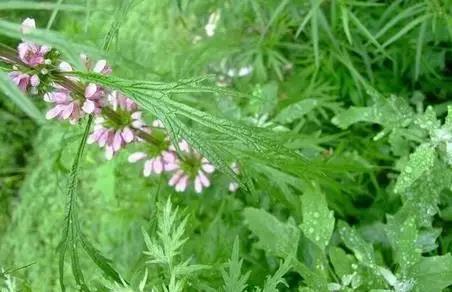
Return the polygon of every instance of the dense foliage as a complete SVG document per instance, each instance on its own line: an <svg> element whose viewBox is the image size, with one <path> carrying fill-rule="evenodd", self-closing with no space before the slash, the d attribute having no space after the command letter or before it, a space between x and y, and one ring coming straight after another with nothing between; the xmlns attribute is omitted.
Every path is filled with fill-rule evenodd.
<svg viewBox="0 0 452 292"><path fill-rule="evenodd" d="M201 191L192 184L176 190L168 184L173 174L161 172L143 176L143 164L130 164L130 155L142 150L140 142L127 144L108 161L100 147L85 145L92 119L88 113L72 126L68 121L44 120L49 104L43 101L44 91L24 94L7 77L13 67L0 57L0 284L3 291L231 291L397 291L452 291L452 2L448 0L353 1L349 0L83 0L49 2L8 0L0 2L0 56L26 41L52 46L55 60L66 60L75 67L71 77L125 94L141 109L146 124L159 118L174 146L173 152L180 154L179 141L185 140L217 168ZM79 62L81 52L93 59L106 59L114 71L109 75L95 74ZM27 18L34 18L39 29L22 35L20 23Z"/></svg>

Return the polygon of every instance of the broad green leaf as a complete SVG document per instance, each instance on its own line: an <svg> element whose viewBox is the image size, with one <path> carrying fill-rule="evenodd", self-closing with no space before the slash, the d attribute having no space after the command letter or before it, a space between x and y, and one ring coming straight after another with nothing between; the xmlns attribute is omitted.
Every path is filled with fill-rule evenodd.
<svg viewBox="0 0 452 292"><path fill-rule="evenodd" d="M392 218L388 218L388 223L386 229L387 234L391 242L393 248L395 261L399 264L399 272L402 278L406 277L409 269L419 261L420 257L420 251L417 247L416 243L418 235L417 231L416 226L415 218L411 217L406 220L402 223L397 220Z"/></svg>
<svg viewBox="0 0 452 292"><path fill-rule="evenodd" d="M428 171L431 170L434 164L436 153L434 148L429 144L422 144L410 155L409 160L406 166L405 166L397 180L394 190L399 193L405 191L409 187L417 180L422 178L422 176L427 175Z"/></svg>
<svg viewBox="0 0 452 292"><path fill-rule="evenodd" d="M415 284L414 291L419 292L423 292L427 291L432 292L440 292L447 287L452 284L452 256L449 254L441 256L423 257L416 265L412 267L410 271L410 275L413 280Z"/></svg>
<svg viewBox="0 0 452 292"><path fill-rule="evenodd" d="M13 84L10 79L6 73L0 72L0 91L4 92L6 95L14 103L25 113L37 123L41 125L44 121L42 114L28 97L23 94L18 87Z"/></svg>
<svg viewBox="0 0 452 292"><path fill-rule="evenodd" d="M250 230L257 236L259 240L257 244L258 247L278 257L285 258L296 254L300 233L299 229L295 226L288 222L284 223L280 221L275 217L269 213L263 210L254 208L245 208L244 213L245 222Z"/></svg>
<svg viewBox="0 0 452 292"><path fill-rule="evenodd" d="M336 247L331 247L329 250L329 257L332 265L333 265L335 273L341 278L345 276L353 274L354 270L352 266L353 265L357 266L356 265L356 259L351 255L346 253L342 248Z"/></svg>
<svg viewBox="0 0 452 292"><path fill-rule="evenodd" d="M312 241L323 250L328 244L334 229L334 216L333 211L329 211L326 200L325 195L320 191L312 189L304 193L301 199L302 201L302 208L303 222L300 226L305 236Z"/></svg>

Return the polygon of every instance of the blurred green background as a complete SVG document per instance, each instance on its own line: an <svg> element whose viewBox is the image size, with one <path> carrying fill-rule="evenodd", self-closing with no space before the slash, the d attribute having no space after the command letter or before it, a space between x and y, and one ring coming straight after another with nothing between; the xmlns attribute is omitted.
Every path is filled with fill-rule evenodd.
<svg viewBox="0 0 452 292"><path fill-rule="evenodd" d="M339 283L338 291L435 291L448 287L452 276L452 260L444 258L443 271L432 271L431 284L423 284L420 275L415 284L402 287L400 283L417 273L413 267L405 276L399 253L406 248L424 257L445 255L452 250L452 123L446 108L452 105L452 2L447 0L367 1L335 0L326 1L314 0L135 0L121 22L118 34L107 56L115 75L130 79L169 81L215 73L213 83L244 93L249 97L190 94L177 96L179 101L218 116L274 131L276 141L321 164L335 183L321 186L328 206L337 221L347 222L362 237L375 262L396 274L400 285L392 285L386 276L365 264L336 227L330 243L332 249L317 254L308 236L302 235L298 245L298 258L329 283ZM138 291L146 269L149 273L144 291L163 291L162 285L169 285L168 275L156 265L147 264L142 229L154 236L161 208L169 196L181 214L189 215L185 233L187 239L178 258L211 268L187 274L183 291L224 291L223 270L230 259L234 240L240 237L240 255L243 260L242 275L249 271L248 292L261 287L283 291L316 291L293 267L268 284L280 267L279 259L263 241L252 220L266 224L256 210L264 210L292 227L305 221L302 199L306 190L301 178L287 175L283 170L250 167L249 174L257 188L253 195L242 190L232 194L227 191L228 179L218 174L212 187L202 194L173 194L163 177L143 178L140 169L126 161L134 146L107 162L98 148L89 145L81 164L79 200L82 229L96 246L129 282L130 291ZM39 127L4 95L0 93L0 267L7 271L33 264L16 272L3 274L5 291L59 291L57 246L62 233L69 170L84 128L51 121ZM112 24L114 12L121 0L62 1L83 6L83 12L59 11L51 28L72 41L99 48ZM38 27L45 28L54 10L0 10L1 18L18 24L26 17L35 17ZM125 289L104 279L87 256L83 256L81 264L88 282L99 291ZM405 246L395 242L400 232L397 228L408 221L414 219L417 246ZM360 265L360 284L344 283L343 275L352 274L352 265ZM218 19L213 36L208 36L205 27L215 15ZM328 272L317 270L315 261L324 256ZM15 47L17 41L1 36L0 43ZM46 105L36 96L33 101L44 113ZM68 263L65 277L68 283L74 283ZM253 68L248 75L236 76L242 68ZM410 175L406 167L416 168L416 176ZM69 291L76 291L76 284L70 284ZM16 289L5 288L14 281ZM280 236L271 240L276 247ZM439 137L439 128L448 135ZM437 272L445 278L435 278Z"/></svg>

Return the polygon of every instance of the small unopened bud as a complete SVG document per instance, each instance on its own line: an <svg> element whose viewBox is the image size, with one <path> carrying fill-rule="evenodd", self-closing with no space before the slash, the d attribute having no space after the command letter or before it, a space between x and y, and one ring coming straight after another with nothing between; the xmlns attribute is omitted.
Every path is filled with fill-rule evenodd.
<svg viewBox="0 0 452 292"><path fill-rule="evenodd" d="M44 67L41 71L41 74L45 75L48 74L48 70L45 68Z"/></svg>
<svg viewBox="0 0 452 292"><path fill-rule="evenodd" d="M49 59L45 59L44 63L47 65L51 65L52 63L53 62Z"/></svg>

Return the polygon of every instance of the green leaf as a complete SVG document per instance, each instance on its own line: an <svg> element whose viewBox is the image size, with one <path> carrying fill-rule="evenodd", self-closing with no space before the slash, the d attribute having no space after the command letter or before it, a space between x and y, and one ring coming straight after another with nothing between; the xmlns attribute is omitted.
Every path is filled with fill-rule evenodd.
<svg viewBox="0 0 452 292"><path fill-rule="evenodd" d="M410 122L414 115L412 110L404 98L392 96L387 99L376 97L375 103L373 105L366 107L352 107L337 115L332 120L332 122L339 127L344 129L355 123L362 122L376 123L389 128L394 128L406 126Z"/></svg>
<svg viewBox="0 0 452 292"><path fill-rule="evenodd" d="M422 23L432 16L428 14L426 15L424 15L413 20L404 27L402 29L398 30L398 32L383 44L382 47L384 48L388 46L399 39L401 37L405 35L412 29L418 25Z"/></svg>
<svg viewBox="0 0 452 292"><path fill-rule="evenodd" d="M333 211L329 211L325 196L321 191L312 189L304 193L301 199L302 201L302 208L303 222L300 226L305 236L312 241L323 250L328 244L334 229L334 218Z"/></svg>
<svg viewBox="0 0 452 292"><path fill-rule="evenodd" d="M291 269L292 265L290 260L285 260L287 261L282 262L277 270L274 275L267 277L267 278L264 285L263 292L279 292L278 286L279 284L283 284L287 287L289 287L283 276Z"/></svg>
<svg viewBox="0 0 452 292"><path fill-rule="evenodd" d="M407 276L409 269L419 261L420 257L420 250L418 250L416 242L418 235L417 231L416 226L415 218L410 217L402 223L398 220L392 218L388 218L388 223L386 229L387 234L393 248L395 261L399 264L399 272L403 278Z"/></svg>
<svg viewBox="0 0 452 292"><path fill-rule="evenodd" d="M122 283L125 282L117 271L112 267L111 262L110 260L106 258L93 246L92 245L83 234L80 234L80 241L83 248L88 254L96 265L104 272L107 277L114 281L118 283Z"/></svg>
<svg viewBox="0 0 452 292"><path fill-rule="evenodd" d="M263 210L254 208L245 208L244 213L245 222L250 230L260 239L257 245L259 248L263 249L273 255L283 258L296 255L296 254L300 233L299 229L295 226L289 223L284 223L280 221L275 217L269 213Z"/></svg>
<svg viewBox="0 0 452 292"><path fill-rule="evenodd" d="M447 287L452 284L452 256L449 254L441 256L422 257L420 261L410 270L410 276L414 279L415 285L415 290L413 291L422 292L426 291L433 292L440 292Z"/></svg>
<svg viewBox="0 0 452 292"><path fill-rule="evenodd" d="M341 248L335 247L331 247L329 250L329 257L332 264L334 268L335 273L341 278L345 276L353 274L354 270L351 266L355 264L356 260L352 255L348 254Z"/></svg>
<svg viewBox="0 0 452 292"><path fill-rule="evenodd" d="M238 292L245 291L247 284L246 284L250 274L250 272L248 272L244 275L241 274L241 270L243 262L243 259L240 259L239 254L239 242L238 238L236 238L233 245L232 254L231 258L227 264L228 268L228 273L224 269L222 272L223 279L225 284L224 285L224 292Z"/></svg>
<svg viewBox="0 0 452 292"><path fill-rule="evenodd" d="M347 247L353 251L355 256L357 260L366 266L371 268L375 268L376 264L374 252L372 245L366 242L358 233L354 228L352 228L342 221L339 221L338 226L338 230L342 240Z"/></svg>
<svg viewBox="0 0 452 292"><path fill-rule="evenodd" d="M10 99L14 103L25 113L37 123L40 124L45 123L41 113L29 98L23 94L17 86L12 83L10 79L6 73L0 72L0 91L4 92Z"/></svg>
<svg viewBox="0 0 452 292"><path fill-rule="evenodd" d="M435 149L431 145L426 143L421 145L410 155L409 160L407 164L402 171L397 180L394 190L398 193L405 191L409 187L415 182L428 172L433 167L436 155Z"/></svg>
<svg viewBox="0 0 452 292"><path fill-rule="evenodd" d="M281 111L275 118L275 120L281 123L290 123L296 120L301 118L305 115L310 112L320 104L319 99L307 98L309 99L304 99L294 103L288 106Z"/></svg>

